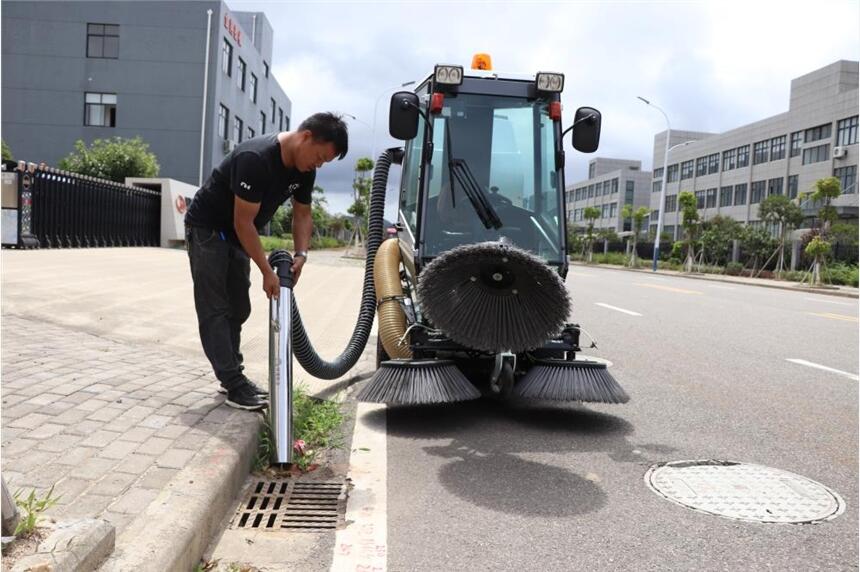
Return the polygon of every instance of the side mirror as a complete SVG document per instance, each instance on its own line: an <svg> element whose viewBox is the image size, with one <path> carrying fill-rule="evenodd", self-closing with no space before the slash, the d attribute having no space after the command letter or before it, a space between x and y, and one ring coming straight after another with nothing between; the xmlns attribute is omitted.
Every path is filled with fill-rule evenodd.
<svg viewBox="0 0 860 572"><path fill-rule="evenodd" d="M407 91L401 91L392 95L390 103L389 118L389 132L392 137L399 140L410 140L417 136L419 115L419 98L417 94Z"/></svg>
<svg viewBox="0 0 860 572"><path fill-rule="evenodd" d="M574 148L579 151L585 153L592 153L597 150L599 144L601 125L601 114L598 110L588 107L580 107L576 112L572 129L572 143Z"/></svg>

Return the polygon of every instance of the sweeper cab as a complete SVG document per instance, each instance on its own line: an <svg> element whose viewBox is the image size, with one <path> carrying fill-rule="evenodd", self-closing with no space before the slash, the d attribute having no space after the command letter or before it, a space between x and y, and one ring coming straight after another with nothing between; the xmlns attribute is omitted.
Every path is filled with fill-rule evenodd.
<svg viewBox="0 0 860 572"><path fill-rule="evenodd" d="M378 371L358 395L359 400L397 404L421 404L459 401L494 394L512 398L621 403L629 399L601 362L578 359L580 327L571 321L571 304L564 280L568 271L566 219L564 195L565 134L571 133L573 148L588 154L598 149L602 114L592 107L580 107L565 130L560 99L564 86L563 74L543 72L525 76L496 73L487 55L476 55L471 70L455 65L440 65L413 90L393 94L389 110L389 132L405 145L388 151L392 161L401 165L396 237L383 240L375 256L373 272L379 322Z"/></svg>

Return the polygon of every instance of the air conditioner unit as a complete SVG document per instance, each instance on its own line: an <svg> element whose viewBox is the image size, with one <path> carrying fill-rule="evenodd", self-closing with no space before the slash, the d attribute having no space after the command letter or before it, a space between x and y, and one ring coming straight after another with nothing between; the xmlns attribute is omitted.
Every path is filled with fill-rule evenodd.
<svg viewBox="0 0 860 572"><path fill-rule="evenodd" d="M224 139L223 142L223 149L224 153L228 153L232 152L235 148L236 146L236 142L230 139Z"/></svg>
<svg viewBox="0 0 860 572"><path fill-rule="evenodd" d="M845 147L841 146L836 146L833 150L833 156L834 158L839 159L843 158L847 156L847 150Z"/></svg>

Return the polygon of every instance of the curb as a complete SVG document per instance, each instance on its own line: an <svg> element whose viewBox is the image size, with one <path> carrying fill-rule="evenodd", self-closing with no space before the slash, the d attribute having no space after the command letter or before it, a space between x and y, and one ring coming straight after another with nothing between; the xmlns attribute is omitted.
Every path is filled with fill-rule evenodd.
<svg viewBox="0 0 860 572"><path fill-rule="evenodd" d="M58 523L51 534L39 544L37 553L29 555L19 560L12 568L12 572L26 572L32 570L51 570L57 572L86 572L96 569L114 551L115 535L115 527L103 519L79 519Z"/></svg>
<svg viewBox="0 0 860 572"><path fill-rule="evenodd" d="M647 274L652 275L658 275L716 282L737 285L759 287L811 294L815 294L839 297L856 299L860 298L860 294L838 290L818 289L796 285L786 286L774 284L739 281L716 277L717 275L689 275L680 273L674 274L659 270L655 272L645 269L637 269L601 264L589 264L576 261L571 261L569 265L590 268L596 268Z"/></svg>
<svg viewBox="0 0 860 572"><path fill-rule="evenodd" d="M256 451L261 416L242 411L236 411L225 422L218 434L208 439L189 464L174 477L161 492L127 528L117 541L119 549L100 569L104 572L191 570L196 566L223 519L233 507L233 502L246 478Z"/></svg>

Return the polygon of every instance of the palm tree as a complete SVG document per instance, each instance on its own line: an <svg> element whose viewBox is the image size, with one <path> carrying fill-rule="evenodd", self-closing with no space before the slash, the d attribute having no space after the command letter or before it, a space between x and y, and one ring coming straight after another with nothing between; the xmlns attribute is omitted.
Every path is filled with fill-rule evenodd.
<svg viewBox="0 0 860 572"><path fill-rule="evenodd" d="M634 211L632 205L626 204L622 209L622 215L623 219L632 219L631 253L628 265L635 268L638 264L637 242L645 223L648 219L650 215L650 210L644 206Z"/></svg>
<svg viewBox="0 0 860 572"><path fill-rule="evenodd" d="M586 242L587 262L592 263L593 246L594 236L593 232L594 230L594 221L601 217L601 211L598 207L586 207L583 212L583 216L588 222Z"/></svg>

